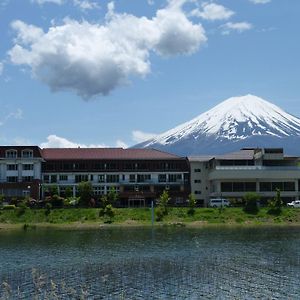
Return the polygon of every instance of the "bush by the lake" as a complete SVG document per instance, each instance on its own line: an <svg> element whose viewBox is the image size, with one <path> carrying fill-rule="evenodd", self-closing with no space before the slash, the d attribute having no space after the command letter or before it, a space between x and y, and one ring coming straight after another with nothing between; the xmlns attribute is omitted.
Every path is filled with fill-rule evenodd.
<svg viewBox="0 0 300 300"><path fill-rule="evenodd" d="M47 216L51 213L52 205L52 204L48 202L49 203L46 203L45 207L46 211L45 209L45 215Z"/></svg>
<svg viewBox="0 0 300 300"><path fill-rule="evenodd" d="M78 184L78 188L79 196L80 200L79 203L81 206L88 207L92 198L93 194L93 188L91 182L81 182Z"/></svg>
<svg viewBox="0 0 300 300"><path fill-rule="evenodd" d="M19 217L23 215L26 211L27 207L28 208L25 201L21 201L18 205L15 210L16 211L16 215Z"/></svg>
<svg viewBox="0 0 300 300"><path fill-rule="evenodd" d="M260 210L259 209L258 203L260 199L260 197L257 193L253 192L249 192L244 195L245 204L244 211L248 213L256 213Z"/></svg>
<svg viewBox="0 0 300 300"><path fill-rule="evenodd" d="M282 211L283 202L281 198L281 193L279 189L276 189L276 195L274 199L270 201L269 200L268 206L269 208L268 213L271 214L276 215L280 215Z"/></svg>
<svg viewBox="0 0 300 300"><path fill-rule="evenodd" d="M196 198L194 194L192 192L190 195L189 193L188 202L188 215L194 215L195 211L196 203Z"/></svg>
<svg viewBox="0 0 300 300"><path fill-rule="evenodd" d="M160 197L158 202L158 206L156 210L156 220L158 221L162 221L164 216L166 216L168 213L168 204L170 200L169 193L165 189Z"/></svg>

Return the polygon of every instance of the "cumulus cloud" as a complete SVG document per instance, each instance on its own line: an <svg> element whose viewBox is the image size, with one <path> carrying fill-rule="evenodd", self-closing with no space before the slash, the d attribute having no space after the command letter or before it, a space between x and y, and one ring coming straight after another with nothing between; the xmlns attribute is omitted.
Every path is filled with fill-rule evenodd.
<svg viewBox="0 0 300 300"><path fill-rule="evenodd" d="M192 10L191 15L194 16L202 18L208 20L212 21L219 20L226 20L228 19L235 14L233 11L221 5L215 3L211 3L205 2L201 5L201 9L199 8Z"/></svg>
<svg viewBox="0 0 300 300"><path fill-rule="evenodd" d="M93 1L87 0L73 0L74 5L80 8L80 9L86 11L84 10L89 10L96 9L100 7L99 4Z"/></svg>
<svg viewBox="0 0 300 300"><path fill-rule="evenodd" d="M253 28L253 26L251 23L245 22L241 22L235 23L229 22L221 26L222 33L223 35L227 35L234 31L241 33L245 31L249 30Z"/></svg>
<svg viewBox="0 0 300 300"><path fill-rule="evenodd" d="M137 143L141 143L150 139L154 138L157 135L152 133L147 133L139 130L135 130L133 131L132 132L132 140Z"/></svg>
<svg viewBox="0 0 300 300"><path fill-rule="evenodd" d="M195 53L207 40L203 26L192 22L184 11L182 7L187 0L171 0L166 7L158 10L153 18L139 17L130 14L114 12L114 3L109 4L104 24L93 24L86 21L79 21L68 19L64 19L64 24L50 27L46 33L39 27L27 24L19 20L12 23L12 27L16 32L15 46L8 52L11 62L17 65L27 65L31 69L33 76L48 85L52 91L69 90L75 91L78 95L86 99L100 95L106 95L119 86L129 82L130 77L134 76L143 78L151 71L150 53L154 52L158 55L168 57L179 55L189 55Z"/></svg>
<svg viewBox="0 0 300 300"><path fill-rule="evenodd" d="M42 148L79 148L77 147L86 148L97 148L108 147L107 145L101 144L88 144L90 145L78 143L74 142L62 137L60 137L56 135L49 135L47 138L47 142L41 143L40 146Z"/></svg>
<svg viewBox="0 0 300 300"><path fill-rule="evenodd" d="M116 143L116 147L121 148L128 148L128 145L124 142L121 140L117 140Z"/></svg>
<svg viewBox="0 0 300 300"><path fill-rule="evenodd" d="M270 0L248 0L251 2L255 4L264 4L269 3L272 1Z"/></svg>

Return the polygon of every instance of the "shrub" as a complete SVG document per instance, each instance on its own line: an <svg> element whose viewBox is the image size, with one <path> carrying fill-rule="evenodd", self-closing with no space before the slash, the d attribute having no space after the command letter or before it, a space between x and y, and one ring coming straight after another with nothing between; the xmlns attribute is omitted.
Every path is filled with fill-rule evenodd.
<svg viewBox="0 0 300 300"><path fill-rule="evenodd" d="M93 190L91 182L80 182L78 186L78 190L80 199L80 205L83 206L88 206L92 197L93 193Z"/></svg>
<svg viewBox="0 0 300 300"><path fill-rule="evenodd" d="M45 207L46 209L45 214L47 217L50 213L52 208L52 204L48 202L49 203L46 203Z"/></svg>
<svg viewBox="0 0 300 300"><path fill-rule="evenodd" d="M156 215L156 221L162 221L165 215L165 214L161 207L157 207L155 211Z"/></svg>
<svg viewBox="0 0 300 300"><path fill-rule="evenodd" d="M259 210L258 201L260 200L260 196L257 193L251 192L247 193L246 193L244 197L245 203L244 211L248 213L257 213Z"/></svg>
<svg viewBox="0 0 300 300"><path fill-rule="evenodd" d="M59 208L63 207L64 200L65 199L61 197L56 194L51 197L51 201L52 207L56 207Z"/></svg>
<svg viewBox="0 0 300 300"><path fill-rule="evenodd" d="M100 209L99 214L100 217L104 217L105 218L104 222L107 223L112 223L113 219L115 215L115 212L112 205L110 204L106 204L104 208Z"/></svg>
<svg viewBox="0 0 300 300"><path fill-rule="evenodd" d="M160 218L162 221L162 218L168 214L168 204L170 200L169 193L165 189L159 198L158 203L158 209L156 210L156 215L158 216L157 214L160 214Z"/></svg>
<svg viewBox="0 0 300 300"><path fill-rule="evenodd" d="M16 211L17 218L18 217L22 216L26 211L27 207L27 206L25 201L23 201L19 203L18 206L15 211Z"/></svg>
<svg viewBox="0 0 300 300"><path fill-rule="evenodd" d="M276 215L280 215L282 211L283 202L282 201L281 197L281 193L279 189L276 189L276 195L274 199L268 203L269 208L268 213L271 214Z"/></svg>
<svg viewBox="0 0 300 300"><path fill-rule="evenodd" d="M191 193L188 198L188 215L194 215L195 211L196 204L196 200L195 195Z"/></svg>
<svg viewBox="0 0 300 300"><path fill-rule="evenodd" d="M5 210L13 210L17 207L14 205L4 205L2 209Z"/></svg>

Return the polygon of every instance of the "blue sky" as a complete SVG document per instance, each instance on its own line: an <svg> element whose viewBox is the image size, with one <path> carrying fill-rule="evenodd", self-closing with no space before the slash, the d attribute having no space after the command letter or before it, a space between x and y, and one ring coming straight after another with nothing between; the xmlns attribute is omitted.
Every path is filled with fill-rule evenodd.
<svg viewBox="0 0 300 300"><path fill-rule="evenodd" d="M2 0L0 6L0 87L1 91L0 144L37 144L45 147L78 146L130 146L191 119L229 97L251 93L270 101L295 115L300 116L300 33L300 1L290 0L220 0L216 1L186 0L120 0L116 1L84 0Z"/></svg>

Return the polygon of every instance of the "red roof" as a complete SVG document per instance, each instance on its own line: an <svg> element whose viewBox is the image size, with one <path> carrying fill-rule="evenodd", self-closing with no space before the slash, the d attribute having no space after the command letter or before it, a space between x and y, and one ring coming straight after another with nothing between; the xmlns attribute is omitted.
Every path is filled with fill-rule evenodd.
<svg viewBox="0 0 300 300"><path fill-rule="evenodd" d="M180 159L179 156L153 149L133 149L111 148L43 148L42 151L42 155L45 160L127 160L125 159L132 160L136 159L147 160L147 159L151 160Z"/></svg>

